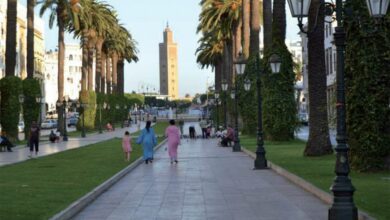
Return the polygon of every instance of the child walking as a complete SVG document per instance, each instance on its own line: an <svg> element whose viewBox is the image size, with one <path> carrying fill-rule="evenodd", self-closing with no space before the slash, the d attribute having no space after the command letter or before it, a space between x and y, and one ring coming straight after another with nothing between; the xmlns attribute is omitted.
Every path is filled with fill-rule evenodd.
<svg viewBox="0 0 390 220"><path fill-rule="evenodd" d="M127 131L126 131L122 140L122 146L125 158L125 161L130 161L130 154L132 150L131 145L131 140L130 133Z"/></svg>

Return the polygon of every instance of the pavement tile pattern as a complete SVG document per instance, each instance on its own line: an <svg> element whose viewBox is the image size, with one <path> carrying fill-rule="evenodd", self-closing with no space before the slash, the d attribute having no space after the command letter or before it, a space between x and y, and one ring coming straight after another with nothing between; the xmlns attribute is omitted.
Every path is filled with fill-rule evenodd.
<svg viewBox="0 0 390 220"><path fill-rule="evenodd" d="M256 220L292 220L327 219L328 206L318 199L270 170L253 170L253 160L243 153L233 153L231 148L218 147L216 139L205 140L201 139L192 140L184 138L179 148L179 163L171 165L164 147L156 152L153 164L141 164L93 202L73 219L78 220L92 219L123 220Z"/></svg>

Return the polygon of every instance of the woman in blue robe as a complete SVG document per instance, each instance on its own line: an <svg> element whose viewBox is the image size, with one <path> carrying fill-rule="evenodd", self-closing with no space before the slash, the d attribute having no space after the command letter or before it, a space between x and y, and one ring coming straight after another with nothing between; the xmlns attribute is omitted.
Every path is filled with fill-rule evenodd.
<svg viewBox="0 0 390 220"><path fill-rule="evenodd" d="M145 128L142 130L140 135L137 140L137 141L138 144L142 144L143 148L143 158L146 164L148 164L148 162L153 162L153 147L157 145L157 139L153 129L151 126L151 121L147 121L146 124Z"/></svg>

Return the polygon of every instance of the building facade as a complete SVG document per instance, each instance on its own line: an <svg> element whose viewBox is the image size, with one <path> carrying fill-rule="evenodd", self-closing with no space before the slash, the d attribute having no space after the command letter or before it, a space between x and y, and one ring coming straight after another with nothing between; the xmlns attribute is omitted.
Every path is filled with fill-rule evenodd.
<svg viewBox="0 0 390 220"><path fill-rule="evenodd" d="M168 95L169 99L174 100L179 98L178 77L178 57L177 44L173 42L173 33L170 29L168 25L165 29L163 34L164 42L159 44L159 62L160 68L159 66L160 72L160 95Z"/></svg>
<svg viewBox="0 0 390 220"><path fill-rule="evenodd" d="M18 2L17 11L17 33L16 58L15 75L23 79L27 77L27 10L25 6L19 3ZM44 60L45 49L44 28L44 22L39 16L35 16L34 23L34 55L35 59L34 64L35 70L34 74L34 78L39 79L43 84ZM7 1L0 1L0 78L5 77L5 52L6 48L7 12Z"/></svg>
<svg viewBox="0 0 390 220"><path fill-rule="evenodd" d="M82 58L82 50L78 44L66 44L65 47L64 75L64 96L68 96L70 100L77 100L79 97L79 93L81 89L81 80ZM48 106L48 111L52 111L56 108L55 104L58 99L58 50L46 52L45 57L45 86L46 102Z"/></svg>

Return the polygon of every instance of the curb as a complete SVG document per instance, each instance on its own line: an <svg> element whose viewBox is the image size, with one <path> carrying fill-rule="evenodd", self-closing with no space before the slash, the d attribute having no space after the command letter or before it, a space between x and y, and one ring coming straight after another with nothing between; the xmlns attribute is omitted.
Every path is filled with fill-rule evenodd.
<svg viewBox="0 0 390 220"><path fill-rule="evenodd" d="M287 179L291 182L312 194L330 206L333 202L333 196L330 194L317 187L298 176L273 163L269 161L267 161L267 166L274 171L274 172ZM368 214L362 211L358 210L358 219L361 220L374 220L376 219L372 217ZM254 159L256 158L256 154L241 146L242 151L246 154Z"/></svg>
<svg viewBox="0 0 390 220"><path fill-rule="evenodd" d="M128 166L107 180L79 199L71 204L65 209L51 217L50 220L65 220L70 219L79 212L87 206L99 196L112 186L127 174L138 166L143 163L142 156ZM161 143L154 147L154 151L158 150L161 147L166 143L167 139L164 139Z"/></svg>

